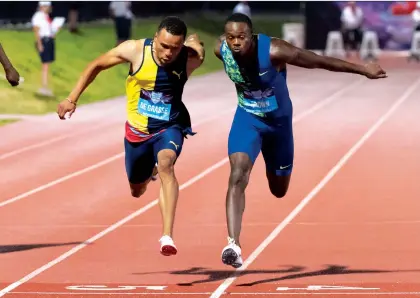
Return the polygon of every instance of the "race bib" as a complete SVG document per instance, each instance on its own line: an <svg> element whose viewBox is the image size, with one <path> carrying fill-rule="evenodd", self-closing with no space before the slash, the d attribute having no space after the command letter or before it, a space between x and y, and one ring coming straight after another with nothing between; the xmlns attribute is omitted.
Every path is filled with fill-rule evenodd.
<svg viewBox="0 0 420 298"><path fill-rule="evenodd" d="M268 89L264 91L259 90L255 91L243 91L243 97L241 103L242 107L247 111L254 114L258 114L271 112L277 109L278 107L277 101L274 93L273 89Z"/></svg>
<svg viewBox="0 0 420 298"><path fill-rule="evenodd" d="M140 98L138 104L138 112L148 117L160 120L168 121L170 116L171 108L171 104L172 96L166 95L162 92L149 91L145 90L141 90L140 94Z"/></svg>

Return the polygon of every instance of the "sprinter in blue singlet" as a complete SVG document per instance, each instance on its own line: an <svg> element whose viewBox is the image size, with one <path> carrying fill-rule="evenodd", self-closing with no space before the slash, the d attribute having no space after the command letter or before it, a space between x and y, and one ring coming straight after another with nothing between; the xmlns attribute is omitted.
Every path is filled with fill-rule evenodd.
<svg viewBox="0 0 420 298"><path fill-rule="evenodd" d="M267 36L263 34L254 34L251 21L247 16L238 13L230 16L225 23L224 33L218 41L214 50L216 56L223 61L225 71L230 79L234 82L237 92L238 104L229 136L228 149L231 168L226 206L228 233L228 244L222 251L222 262L237 268L242 265L241 247L239 239L245 203L245 190L254 163L261 150L266 166L266 174L271 192L277 198L284 197L287 191L293 167L294 149L292 122L293 107L290 99L286 80L287 76L286 63L306 68L320 68L332 71L354 73L365 76L371 79L385 78L386 74L378 64L358 65L334 58L317 55L310 51L298 48L280 39Z"/></svg>

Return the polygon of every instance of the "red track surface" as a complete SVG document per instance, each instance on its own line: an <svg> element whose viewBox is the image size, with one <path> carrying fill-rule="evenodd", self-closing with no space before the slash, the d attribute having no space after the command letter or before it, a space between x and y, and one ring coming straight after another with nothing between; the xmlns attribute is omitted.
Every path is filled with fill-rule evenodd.
<svg viewBox="0 0 420 298"><path fill-rule="evenodd" d="M130 197L124 169L123 148L123 107L113 115L100 109L85 121L79 119L92 112L90 106L75 114L73 120L61 122L53 117L46 117L43 121L18 123L1 128L0 163L0 265L0 297L128 297L135 296L218 297L230 294L242 297L277 295L289 297L306 297L309 293L327 297L409 297L420 295L419 226L420 127L418 95L420 91L419 69L390 61L389 79L373 81L351 75L291 68L289 79L295 114L295 164L290 191L284 199L278 201L269 192L265 178L263 159L259 158L253 171L247 194L242 240L245 265L237 274L221 263L220 254L226 240L224 203L229 171L226 161L227 139L235 105L233 86L223 74L219 79L214 75L192 80L186 88L186 101L196 125L197 136L187 139L177 169L181 189L174 236L180 252L174 258L159 255L160 215L156 204L159 182L151 184L146 196L136 200ZM223 86L215 97L216 80ZM205 95L199 98L194 95L198 90ZM102 125L103 129L96 128L91 125Z"/></svg>

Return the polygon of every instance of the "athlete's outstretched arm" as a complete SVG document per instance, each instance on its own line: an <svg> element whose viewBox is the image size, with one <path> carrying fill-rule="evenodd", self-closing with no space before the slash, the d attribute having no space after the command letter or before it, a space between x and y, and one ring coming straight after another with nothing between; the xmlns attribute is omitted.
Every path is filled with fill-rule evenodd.
<svg viewBox="0 0 420 298"><path fill-rule="evenodd" d="M378 79L387 77L386 73L378 64L372 63L366 65L362 65L348 62L343 60L331 57L319 55L307 50L296 47L285 41L280 39L273 38L272 41L270 52L271 59L275 65L281 66L285 63L301 67L312 69L317 68L337 72L342 72L353 73L363 75L371 79Z"/></svg>
<svg viewBox="0 0 420 298"><path fill-rule="evenodd" d="M76 85L67 98L58 105L57 113L62 120L65 120L65 115L68 111L70 117L74 113L78 99L83 92L94 80L99 73L116 65L124 63L130 63L134 60L136 53L138 56L138 41L130 40L122 43L89 63L82 73Z"/></svg>
<svg viewBox="0 0 420 298"><path fill-rule="evenodd" d="M188 37L184 44L188 49L187 75L189 77L195 69L196 69L201 66L204 61L205 57L205 51L204 44L199 38L197 34L193 34L189 36Z"/></svg>
<svg viewBox="0 0 420 298"><path fill-rule="evenodd" d="M19 74L10 61L5 52L3 49L2 45L0 43L0 62L2 65L6 74L6 78L11 85L12 86L17 86L19 83Z"/></svg>
<svg viewBox="0 0 420 298"><path fill-rule="evenodd" d="M124 63L128 63L132 61L133 56L136 52L137 45L135 40L130 40L122 43L89 63L82 73L79 80L74 88L71 92L68 98L76 104L78 100L83 91L91 84L99 73L116 65Z"/></svg>

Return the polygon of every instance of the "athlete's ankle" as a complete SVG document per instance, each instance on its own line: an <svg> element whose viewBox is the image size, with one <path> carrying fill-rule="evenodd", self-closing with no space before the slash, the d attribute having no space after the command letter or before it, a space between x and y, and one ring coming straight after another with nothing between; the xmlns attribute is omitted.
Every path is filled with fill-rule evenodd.
<svg viewBox="0 0 420 298"><path fill-rule="evenodd" d="M228 236L227 239L228 237L228 243L231 244L238 245L236 246L241 247L239 240L240 239L236 239L233 237Z"/></svg>

